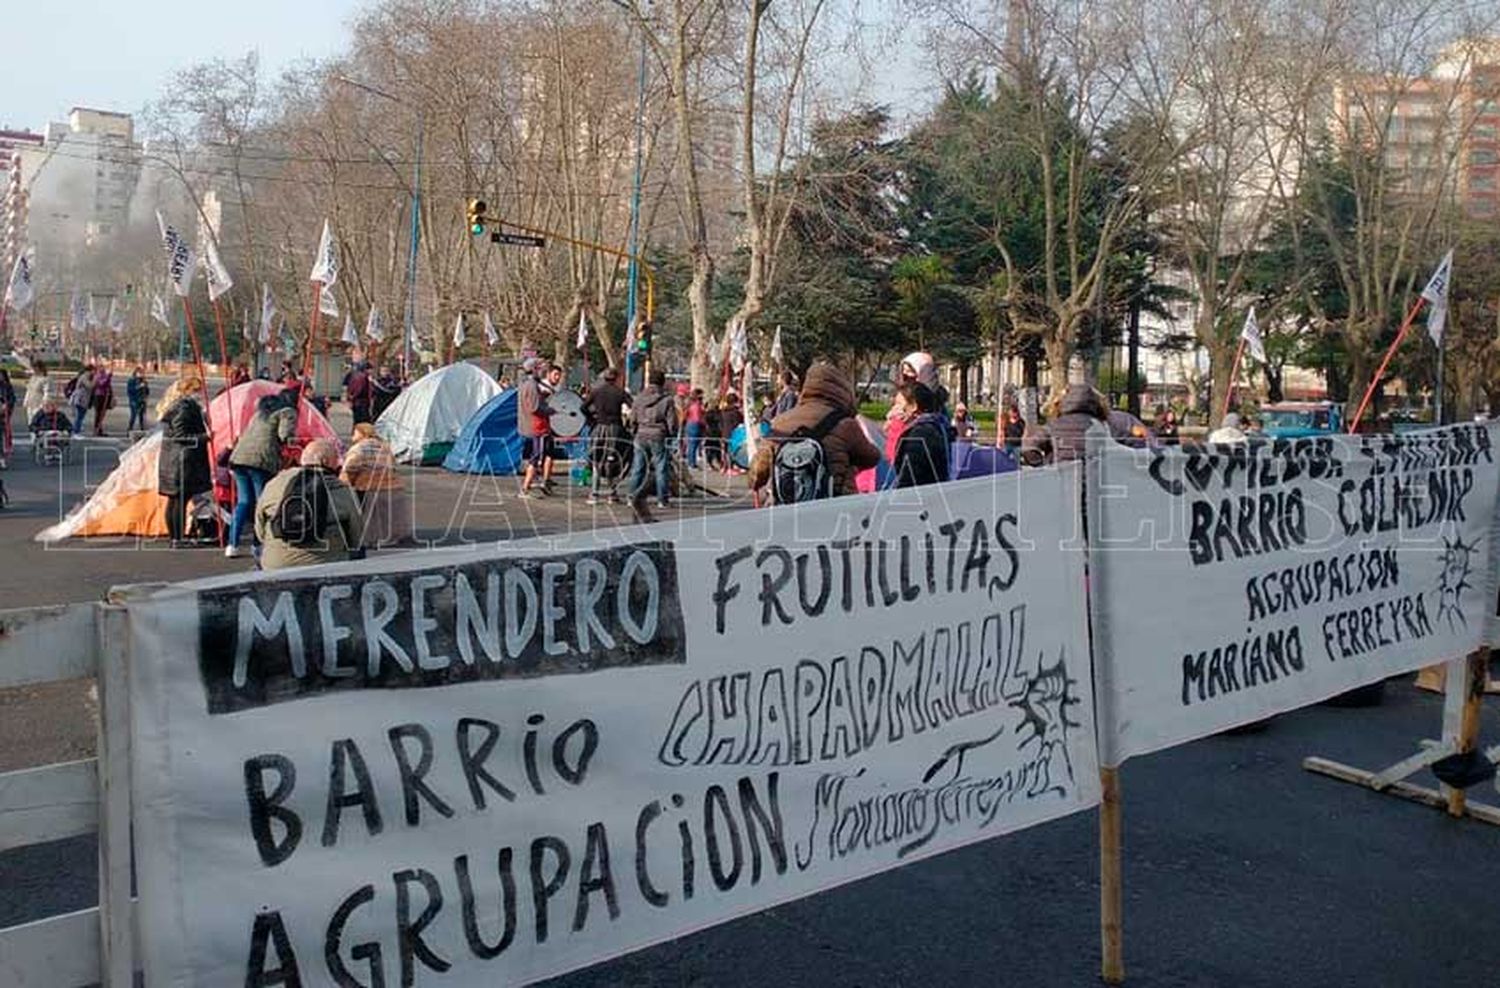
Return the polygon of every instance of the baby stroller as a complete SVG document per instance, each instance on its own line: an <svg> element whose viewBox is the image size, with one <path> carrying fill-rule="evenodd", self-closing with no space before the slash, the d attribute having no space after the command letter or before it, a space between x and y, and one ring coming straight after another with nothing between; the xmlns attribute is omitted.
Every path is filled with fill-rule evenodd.
<svg viewBox="0 0 1500 988"><path fill-rule="evenodd" d="M42 430L34 433L32 445L33 457L37 464L50 467L67 463L72 437L71 432L59 430Z"/></svg>

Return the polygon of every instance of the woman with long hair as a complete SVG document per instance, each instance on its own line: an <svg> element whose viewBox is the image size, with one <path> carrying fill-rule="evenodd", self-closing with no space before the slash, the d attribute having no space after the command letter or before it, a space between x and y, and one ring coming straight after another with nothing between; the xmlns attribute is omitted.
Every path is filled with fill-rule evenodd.
<svg viewBox="0 0 1500 988"><path fill-rule="evenodd" d="M188 377L172 383L156 408L163 430L163 436L158 469L158 492L167 499L165 521L173 547L182 547L187 529L187 511L192 498L212 489L212 474L208 455L209 431L202 404L203 383L198 377Z"/></svg>

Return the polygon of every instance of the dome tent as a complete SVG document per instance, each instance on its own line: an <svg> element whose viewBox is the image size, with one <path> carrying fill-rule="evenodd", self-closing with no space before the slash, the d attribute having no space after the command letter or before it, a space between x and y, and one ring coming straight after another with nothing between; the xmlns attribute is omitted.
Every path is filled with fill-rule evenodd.
<svg viewBox="0 0 1500 988"><path fill-rule="evenodd" d="M397 462L426 464L439 464L447 454L467 422L501 390L493 378L472 363L456 363L430 372L400 394L382 414L376 423L377 432L391 447Z"/></svg>
<svg viewBox="0 0 1500 988"><path fill-rule="evenodd" d="M517 430L518 392L512 388L502 392L488 402L467 421L443 462L444 469L454 472L488 474L515 474L524 464L524 441Z"/></svg>

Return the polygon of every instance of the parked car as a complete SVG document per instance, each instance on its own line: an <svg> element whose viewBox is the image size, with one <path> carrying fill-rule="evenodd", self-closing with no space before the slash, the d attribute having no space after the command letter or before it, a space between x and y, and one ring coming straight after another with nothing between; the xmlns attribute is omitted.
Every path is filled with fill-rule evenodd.
<svg viewBox="0 0 1500 988"><path fill-rule="evenodd" d="M1274 438L1298 438L1343 432L1343 416L1341 406L1329 401L1285 401L1263 405L1260 414L1264 435Z"/></svg>

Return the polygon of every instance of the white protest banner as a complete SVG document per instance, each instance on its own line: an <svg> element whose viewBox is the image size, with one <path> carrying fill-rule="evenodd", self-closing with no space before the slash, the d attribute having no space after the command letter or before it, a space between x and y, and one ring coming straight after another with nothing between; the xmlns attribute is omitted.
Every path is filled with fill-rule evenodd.
<svg viewBox="0 0 1500 988"><path fill-rule="evenodd" d="M151 986L279 984L499 985L534 981L951 849L1081 810L1098 802L1081 550L1058 551L1079 532L1079 470L1070 467L653 526L546 540L397 555L341 566L203 581L128 599L140 931Z"/></svg>
<svg viewBox="0 0 1500 988"><path fill-rule="evenodd" d="M35 297L34 284L35 249L27 245L18 255L11 272L4 296L4 305L20 311L30 305Z"/></svg>
<svg viewBox="0 0 1500 988"><path fill-rule="evenodd" d="M201 257L207 283L210 300L216 300L233 288L233 280L219 255L215 238L211 236L204 236Z"/></svg>
<svg viewBox="0 0 1500 988"><path fill-rule="evenodd" d="M190 295L192 279L196 261L193 249L181 235L177 229L166 222L159 209L156 214L159 226L163 247L169 258L168 278L176 294L185 297Z"/></svg>
<svg viewBox="0 0 1500 988"><path fill-rule="evenodd" d="M340 263L338 247L331 230L331 223L325 219L315 259L315 263L310 274L310 281L321 283L325 291L336 283L340 272Z"/></svg>
<svg viewBox="0 0 1500 988"><path fill-rule="evenodd" d="M1401 436L1325 436L1149 452L1106 444L1089 487L1091 585L1100 715L1100 758L1107 765L1297 708L1414 668L1461 656L1481 646L1497 597L1491 557L1497 502L1496 426L1465 425Z"/></svg>

